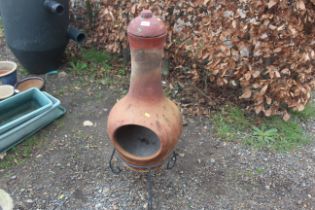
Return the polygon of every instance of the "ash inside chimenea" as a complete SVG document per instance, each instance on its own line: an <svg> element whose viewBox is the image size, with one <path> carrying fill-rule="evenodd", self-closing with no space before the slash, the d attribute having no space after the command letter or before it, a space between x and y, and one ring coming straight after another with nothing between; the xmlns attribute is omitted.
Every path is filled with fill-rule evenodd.
<svg viewBox="0 0 315 210"><path fill-rule="evenodd" d="M147 157L155 154L160 148L160 141L157 135L151 130L145 127L137 125L127 125L119 128L115 133L115 138L117 143L126 151L132 154L133 155L141 157Z"/></svg>

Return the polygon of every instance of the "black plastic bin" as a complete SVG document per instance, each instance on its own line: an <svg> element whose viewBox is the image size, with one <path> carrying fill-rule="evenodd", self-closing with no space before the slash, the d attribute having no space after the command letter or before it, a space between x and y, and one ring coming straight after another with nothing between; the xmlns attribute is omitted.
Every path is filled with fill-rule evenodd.
<svg viewBox="0 0 315 210"><path fill-rule="evenodd" d="M20 62L31 74L43 74L58 68L62 63L63 54L70 38L74 39L75 41L80 42L85 38L85 35L73 27L69 27L69 0L0 0L0 10L4 26L6 40L9 47Z"/></svg>

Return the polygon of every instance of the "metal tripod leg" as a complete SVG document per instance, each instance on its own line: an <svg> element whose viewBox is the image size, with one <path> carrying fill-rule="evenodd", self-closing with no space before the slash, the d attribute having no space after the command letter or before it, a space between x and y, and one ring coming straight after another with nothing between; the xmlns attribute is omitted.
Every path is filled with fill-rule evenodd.
<svg viewBox="0 0 315 210"><path fill-rule="evenodd" d="M172 155L172 156L167 163L167 165L166 169L168 170L172 169L175 165L177 160L177 153L174 151Z"/></svg>
<svg viewBox="0 0 315 210"><path fill-rule="evenodd" d="M111 155L109 163L109 166L112 172L112 173L117 174L118 174L122 171L121 170L118 166L116 167L113 166L113 158L115 154L116 150L115 148L114 148Z"/></svg>
<svg viewBox="0 0 315 210"><path fill-rule="evenodd" d="M152 187L153 183L152 178L152 172L149 170L146 175L147 183L147 204L148 204L147 208L148 210L152 210L153 208L153 192Z"/></svg>

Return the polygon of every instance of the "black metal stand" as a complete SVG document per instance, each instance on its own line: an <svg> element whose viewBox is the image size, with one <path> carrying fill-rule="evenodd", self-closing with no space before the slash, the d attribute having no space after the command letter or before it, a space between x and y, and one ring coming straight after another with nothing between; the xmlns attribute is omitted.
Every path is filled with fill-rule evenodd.
<svg viewBox="0 0 315 210"><path fill-rule="evenodd" d="M110 159L109 164L109 166L112 172L113 173L117 175L118 174L121 172L121 168L120 170L119 166L114 167L113 164L113 158L116 152L116 149L113 149Z"/></svg>
<svg viewBox="0 0 315 210"><path fill-rule="evenodd" d="M152 179L153 175L152 173L153 169L151 168L146 168L145 174L146 172L147 188L147 196L148 194L147 202L148 206L147 207L148 210L152 210L153 208L153 181ZM114 148L110 157L109 163L109 167L114 174L118 175L123 170L118 166L114 166L113 159L115 155L116 151L116 149ZM166 165L166 169L169 170L171 170L176 165L177 157L177 153L174 151L171 156Z"/></svg>
<svg viewBox="0 0 315 210"><path fill-rule="evenodd" d="M147 191L148 197L147 202L148 206L147 209L149 210L153 209L153 191L152 187L153 185L152 176L152 172L150 171L146 173L147 183Z"/></svg>

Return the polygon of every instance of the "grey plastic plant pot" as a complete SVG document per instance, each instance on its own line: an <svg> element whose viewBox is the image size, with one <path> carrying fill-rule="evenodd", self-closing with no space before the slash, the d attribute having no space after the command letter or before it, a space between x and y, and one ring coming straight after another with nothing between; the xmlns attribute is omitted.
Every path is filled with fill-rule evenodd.
<svg viewBox="0 0 315 210"><path fill-rule="evenodd" d="M52 107L45 112L33 118L14 128L1 135L0 136L0 153L8 151L10 149L33 135L37 132L56 120L64 115L66 111L66 109L60 105L60 101L46 92L43 93L51 100L53 104Z"/></svg>
<svg viewBox="0 0 315 210"><path fill-rule="evenodd" d="M31 119L47 110L53 105L51 100L47 97L48 96L36 88L33 88L21 93L13 96L0 102L0 135L7 131L28 120Z"/></svg>

